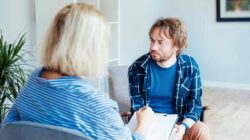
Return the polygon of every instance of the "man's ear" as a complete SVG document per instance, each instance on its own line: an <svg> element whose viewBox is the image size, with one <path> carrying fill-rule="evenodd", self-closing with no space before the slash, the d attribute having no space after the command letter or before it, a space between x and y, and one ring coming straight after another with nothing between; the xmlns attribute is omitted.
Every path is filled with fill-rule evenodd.
<svg viewBox="0 0 250 140"><path fill-rule="evenodd" d="M173 47L176 49L176 56L178 56L181 52L181 51L177 46Z"/></svg>

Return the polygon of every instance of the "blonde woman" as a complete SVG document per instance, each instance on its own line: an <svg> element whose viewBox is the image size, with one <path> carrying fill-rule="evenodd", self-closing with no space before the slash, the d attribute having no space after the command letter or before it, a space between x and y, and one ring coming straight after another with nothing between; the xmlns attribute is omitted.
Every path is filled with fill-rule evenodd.
<svg viewBox="0 0 250 140"><path fill-rule="evenodd" d="M92 6L81 3L69 5L60 10L49 27L42 49L42 67L33 72L8 114L3 124L3 126L11 122L19 120L36 122L60 126L78 130L92 139L127 139L144 139L143 136L145 133L154 112L149 108L138 111L138 118L139 124L132 135L128 128L120 118L117 104L109 98L107 94L103 94L93 88L91 84L86 79L86 77L97 77L104 74L107 60L107 44L109 31L109 27L104 16Z"/></svg>

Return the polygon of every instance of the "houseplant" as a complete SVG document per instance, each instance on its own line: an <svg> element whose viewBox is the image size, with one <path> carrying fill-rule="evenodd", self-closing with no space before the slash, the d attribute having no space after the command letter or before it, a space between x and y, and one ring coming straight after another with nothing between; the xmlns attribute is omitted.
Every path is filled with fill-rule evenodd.
<svg viewBox="0 0 250 140"><path fill-rule="evenodd" d="M8 110L11 106L25 82L25 69L27 69L27 65L24 60L24 56L26 52L22 50L23 47L25 43L25 34L23 35L17 40L12 43L7 43L7 41L5 41L3 37L2 32L0 32L0 84L0 125L2 121Z"/></svg>

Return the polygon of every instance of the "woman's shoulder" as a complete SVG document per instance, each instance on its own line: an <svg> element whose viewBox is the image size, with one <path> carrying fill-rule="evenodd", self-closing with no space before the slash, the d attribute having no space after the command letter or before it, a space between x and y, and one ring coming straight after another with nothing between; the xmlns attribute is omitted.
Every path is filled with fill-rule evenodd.
<svg viewBox="0 0 250 140"><path fill-rule="evenodd" d="M97 110L101 108L104 109L108 109L113 108L117 110L118 110L118 106L116 102L109 98L109 97L108 93L101 92L97 90L93 89L89 89L83 88L79 90L77 96L78 99L81 100L82 103L85 103L89 105L89 107L94 108L92 109L97 109Z"/></svg>

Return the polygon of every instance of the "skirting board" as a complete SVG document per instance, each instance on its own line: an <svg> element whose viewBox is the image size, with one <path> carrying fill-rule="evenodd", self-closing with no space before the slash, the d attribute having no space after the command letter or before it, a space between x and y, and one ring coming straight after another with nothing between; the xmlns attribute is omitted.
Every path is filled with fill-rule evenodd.
<svg viewBox="0 0 250 140"><path fill-rule="evenodd" d="M224 88L237 89L246 90L250 90L250 84L246 84L230 83L223 82L209 81L204 80L202 81L203 85L203 86L208 87L217 87Z"/></svg>

